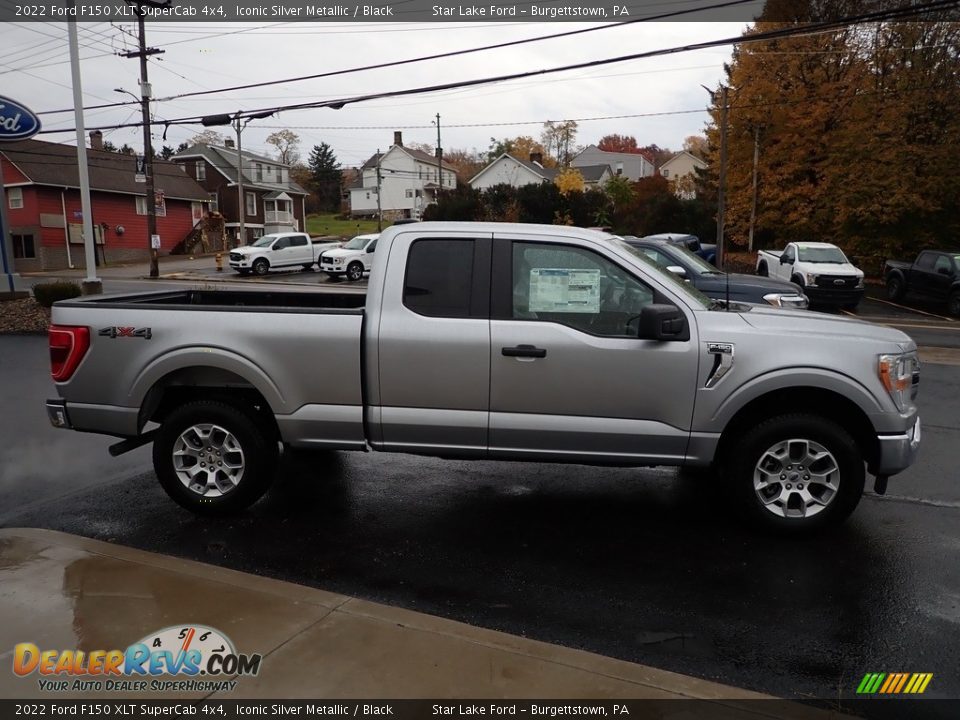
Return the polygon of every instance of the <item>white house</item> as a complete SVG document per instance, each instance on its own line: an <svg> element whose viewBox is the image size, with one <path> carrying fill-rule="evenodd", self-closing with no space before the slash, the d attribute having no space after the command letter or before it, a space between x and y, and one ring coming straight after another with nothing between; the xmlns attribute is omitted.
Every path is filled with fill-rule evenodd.
<svg viewBox="0 0 960 720"><path fill-rule="evenodd" d="M538 153L531 153L530 160L521 160L508 153L503 153L478 173L468 182L473 189L482 190L503 184L515 187L519 187L532 184L540 184L554 181L558 170L544 167L541 163L543 157Z"/></svg>
<svg viewBox="0 0 960 720"><path fill-rule="evenodd" d="M424 152L403 146L401 132L395 132L393 145L384 153L376 154L363 164L360 175L350 188L350 200L351 214L356 217L377 215L378 211L385 217L396 219L403 218L419 219L424 208L429 204L435 203L439 192L453 190L457 187L456 170L451 166L443 162L438 170L438 163L436 158Z"/></svg>
<svg viewBox="0 0 960 720"><path fill-rule="evenodd" d="M601 151L596 145L590 145L585 148L571 160L571 165L576 168L606 165L610 166L613 175L622 175L632 182L645 177L654 176L654 166L642 154Z"/></svg>
<svg viewBox="0 0 960 720"><path fill-rule="evenodd" d="M707 167L707 163L700 158L686 151L678 153L662 164L659 170L660 175L669 181L675 194L682 199L693 199L696 194L694 188L694 180L696 176L696 171Z"/></svg>

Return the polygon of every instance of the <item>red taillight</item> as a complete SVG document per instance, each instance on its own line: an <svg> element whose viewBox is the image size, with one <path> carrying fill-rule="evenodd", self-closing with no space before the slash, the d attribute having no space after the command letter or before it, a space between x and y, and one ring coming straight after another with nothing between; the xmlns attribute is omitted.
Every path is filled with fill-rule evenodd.
<svg viewBox="0 0 960 720"><path fill-rule="evenodd" d="M49 329L49 343L52 379L56 382L63 382L70 379L89 348L90 341L89 328L82 326L65 326L51 325Z"/></svg>

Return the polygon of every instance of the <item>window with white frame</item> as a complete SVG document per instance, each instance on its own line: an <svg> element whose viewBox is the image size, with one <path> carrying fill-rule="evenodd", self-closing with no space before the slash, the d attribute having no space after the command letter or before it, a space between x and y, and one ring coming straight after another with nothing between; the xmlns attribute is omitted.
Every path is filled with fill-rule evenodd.
<svg viewBox="0 0 960 720"><path fill-rule="evenodd" d="M210 212L219 212L218 203L218 196L216 192L210 192L209 195L210 200L209 207Z"/></svg>
<svg viewBox="0 0 960 720"><path fill-rule="evenodd" d="M135 196L136 206L136 215L148 215L148 210L147 201L145 196ZM166 217L166 210L165 201L161 201L161 204L157 204L155 207L155 215L158 217Z"/></svg>
<svg viewBox="0 0 960 720"><path fill-rule="evenodd" d="M263 178L263 166L259 163L255 163L255 178L257 182L262 182Z"/></svg>
<svg viewBox="0 0 960 720"><path fill-rule="evenodd" d="M201 160L195 163L195 176L197 180L203 180L206 178L205 167L205 162Z"/></svg>
<svg viewBox="0 0 960 720"><path fill-rule="evenodd" d="M414 197L412 189L406 189L405 192L405 197L408 198L412 198Z"/></svg>
<svg viewBox="0 0 960 720"><path fill-rule="evenodd" d="M256 208L256 194L251 192L245 193L246 215L249 216L255 216L257 211Z"/></svg>
<svg viewBox="0 0 960 720"><path fill-rule="evenodd" d="M8 207L11 209L18 209L23 208L23 201L22 188L17 187L15 188L11 188L7 190L8 202Z"/></svg>

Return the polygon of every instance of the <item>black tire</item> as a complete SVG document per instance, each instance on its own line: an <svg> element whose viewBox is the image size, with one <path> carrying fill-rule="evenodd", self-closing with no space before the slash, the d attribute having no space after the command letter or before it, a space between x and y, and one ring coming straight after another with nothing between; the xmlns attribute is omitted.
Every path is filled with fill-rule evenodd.
<svg viewBox="0 0 960 720"><path fill-rule="evenodd" d="M198 515L223 515L237 512L250 506L264 494L272 482L278 457L276 437L263 430L250 412L216 400L200 400L180 406L164 419L153 446L153 460L155 472L164 490L180 506ZM226 466L217 470L213 479L208 473L204 481L207 486L203 493L187 486L178 471L187 472L202 461L211 459ZM199 431L204 432L212 450L205 451L194 443L204 438ZM175 461L174 450L189 450L186 454L181 453ZM191 457L191 448L201 456ZM230 481L232 463L234 481ZM236 477L237 462L241 473ZM226 439L228 448L222 445Z"/></svg>
<svg viewBox="0 0 960 720"><path fill-rule="evenodd" d="M363 275L363 267L362 263L358 261L354 261L347 266L346 273L346 278L352 282L359 281Z"/></svg>
<svg viewBox="0 0 960 720"><path fill-rule="evenodd" d="M886 287L887 297L890 301L898 301L902 299L904 295L904 287L902 279L897 276L892 276L887 279Z"/></svg>
<svg viewBox="0 0 960 720"><path fill-rule="evenodd" d="M769 276L769 272L768 267L766 261L760 263L757 270L757 274L760 276L767 277Z"/></svg>
<svg viewBox="0 0 960 720"><path fill-rule="evenodd" d="M790 283L791 282L795 284L802 288L805 288L805 283L803 277L796 274L791 277Z"/></svg>
<svg viewBox="0 0 960 720"><path fill-rule="evenodd" d="M947 306L948 314L955 316L960 317L960 291L956 290L949 295Z"/></svg>
<svg viewBox="0 0 960 720"><path fill-rule="evenodd" d="M818 415L797 413L777 416L762 422L747 431L730 449L728 482L732 483L732 493L748 521L762 528L792 534L803 533L842 523L856 507L863 493L865 478L864 458L853 437L838 423ZM806 507L803 495L805 481L810 480L811 466L827 478L829 483L807 483L806 496L819 499ZM813 446L818 446L830 455L805 467L800 463L813 452L821 452ZM755 478L761 482L765 476L770 479L765 488L755 488ZM780 459L772 451L785 445L787 454ZM769 463L765 469L761 469L761 462ZM781 503L785 493L787 500Z"/></svg>
<svg viewBox="0 0 960 720"><path fill-rule="evenodd" d="M256 275L261 276L265 275L269 272L270 266L269 261L264 258L260 258L253 262L252 267L253 271Z"/></svg>
<svg viewBox="0 0 960 720"><path fill-rule="evenodd" d="M302 269L305 271L310 271L313 269L314 265L313 263L302 264Z"/></svg>
<svg viewBox="0 0 960 720"><path fill-rule="evenodd" d="M849 303L841 306L843 310L850 312L855 312L858 307L859 303Z"/></svg>

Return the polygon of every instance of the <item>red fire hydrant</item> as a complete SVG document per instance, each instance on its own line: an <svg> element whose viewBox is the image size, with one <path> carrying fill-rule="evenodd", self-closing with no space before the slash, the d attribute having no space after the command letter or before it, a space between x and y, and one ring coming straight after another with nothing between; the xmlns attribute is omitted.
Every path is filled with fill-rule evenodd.
<svg viewBox="0 0 960 720"><path fill-rule="evenodd" d="M223 269L222 264L223 266L222 254L219 251L215 256L216 270L220 273Z"/></svg>

